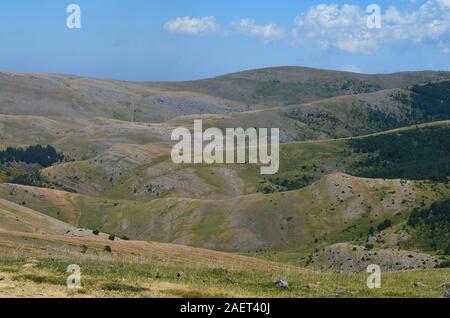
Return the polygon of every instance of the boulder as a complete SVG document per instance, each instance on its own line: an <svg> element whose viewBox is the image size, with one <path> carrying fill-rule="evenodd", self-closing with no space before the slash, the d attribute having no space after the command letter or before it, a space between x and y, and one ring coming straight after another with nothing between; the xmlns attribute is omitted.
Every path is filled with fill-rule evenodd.
<svg viewBox="0 0 450 318"><path fill-rule="evenodd" d="M428 285L425 284L421 282L414 282L413 286L417 288L428 288Z"/></svg>
<svg viewBox="0 0 450 318"><path fill-rule="evenodd" d="M275 283L275 285L281 288L289 289L289 285L288 282L282 279L278 279Z"/></svg>
<svg viewBox="0 0 450 318"><path fill-rule="evenodd" d="M438 287L443 288L450 289L450 282L447 282L442 284Z"/></svg>

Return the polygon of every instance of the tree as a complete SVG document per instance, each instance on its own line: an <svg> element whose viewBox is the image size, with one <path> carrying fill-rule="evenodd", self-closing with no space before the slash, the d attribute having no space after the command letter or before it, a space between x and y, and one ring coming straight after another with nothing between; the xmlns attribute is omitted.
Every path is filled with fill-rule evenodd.
<svg viewBox="0 0 450 318"><path fill-rule="evenodd" d="M392 226L392 221L388 219L385 219L384 221L377 226L377 231L380 232Z"/></svg>

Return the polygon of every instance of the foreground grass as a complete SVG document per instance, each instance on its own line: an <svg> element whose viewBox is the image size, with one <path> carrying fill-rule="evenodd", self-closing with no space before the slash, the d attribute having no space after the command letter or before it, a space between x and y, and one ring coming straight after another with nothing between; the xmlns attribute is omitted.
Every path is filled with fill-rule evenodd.
<svg viewBox="0 0 450 318"><path fill-rule="evenodd" d="M364 297L442 297L444 289L439 287L442 283L450 281L450 269L438 269L408 272L385 273L382 277L382 289L370 290L366 285L367 274L342 274L307 272L303 273L254 270L253 269L234 271L218 268L191 268L187 270L177 267L127 263L90 261L79 259L45 259L35 259L32 263L26 259L0 259L0 296L5 297L12 296L46 297L50 296L67 297L198 297L343 297L355 298ZM69 264L78 264L82 271L82 290L69 290L66 286L66 280L69 274L66 270ZM289 282L290 289L281 289L273 283L279 277ZM420 282L428 287L414 287L414 282ZM5 282L9 284L9 288L1 287ZM33 290L40 292L33 296ZM20 290L27 291L21 294Z"/></svg>

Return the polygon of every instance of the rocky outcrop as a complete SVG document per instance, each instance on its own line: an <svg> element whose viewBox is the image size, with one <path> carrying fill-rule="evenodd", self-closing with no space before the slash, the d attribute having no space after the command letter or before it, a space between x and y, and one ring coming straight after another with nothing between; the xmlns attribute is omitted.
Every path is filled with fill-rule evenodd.
<svg viewBox="0 0 450 318"><path fill-rule="evenodd" d="M387 249L369 250L363 247L355 246L345 243L339 243L327 247L313 254L310 261L310 266L317 269L335 271L341 273L365 272L367 268L370 264L375 264L380 266L382 271L396 271L432 268L439 264L439 259L433 256L427 254L408 251L403 250Z"/></svg>

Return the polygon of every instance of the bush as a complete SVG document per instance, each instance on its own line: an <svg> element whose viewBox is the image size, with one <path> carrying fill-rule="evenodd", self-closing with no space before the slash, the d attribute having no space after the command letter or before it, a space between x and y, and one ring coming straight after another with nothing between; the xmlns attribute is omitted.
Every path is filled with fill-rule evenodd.
<svg viewBox="0 0 450 318"><path fill-rule="evenodd" d="M110 291L133 292L141 292L146 291L149 289L143 287L128 285L116 282L109 282L111 283L106 283L102 285L102 289Z"/></svg>
<svg viewBox="0 0 450 318"><path fill-rule="evenodd" d="M100 231L99 233L99 230L95 229L94 231L93 229L93 234L95 235L99 235Z"/></svg>
<svg viewBox="0 0 450 318"><path fill-rule="evenodd" d="M383 222L378 225L377 230L379 232L380 232L392 226L392 221L388 219L385 219Z"/></svg>
<svg viewBox="0 0 450 318"><path fill-rule="evenodd" d="M408 221L408 225L416 229L416 236L420 239L422 244L436 251L440 250L445 252L445 254L450 255L450 231L450 212L450 200L446 200L433 203L429 208L413 210Z"/></svg>
<svg viewBox="0 0 450 318"><path fill-rule="evenodd" d="M37 284L46 284L61 285L65 285L67 280L63 277L51 276L43 276L32 274L26 274L24 275L19 275L13 276L12 280L15 281L31 281Z"/></svg>
<svg viewBox="0 0 450 318"><path fill-rule="evenodd" d="M447 246L447 247L444 252L445 255L450 255L450 242Z"/></svg>
<svg viewBox="0 0 450 318"><path fill-rule="evenodd" d="M435 266L438 268L450 268L450 260L446 260L442 261L439 265Z"/></svg>
<svg viewBox="0 0 450 318"><path fill-rule="evenodd" d="M110 253L112 253L112 248L109 246L105 246L104 251Z"/></svg>
<svg viewBox="0 0 450 318"><path fill-rule="evenodd" d="M8 182L15 184L25 185L37 187L48 188L56 184L54 184L46 177L42 175L40 171L36 171L36 172L29 173L25 173L14 177L9 180Z"/></svg>
<svg viewBox="0 0 450 318"><path fill-rule="evenodd" d="M367 243L366 245L365 243L365 249L368 250L372 250L374 247L374 245L372 244Z"/></svg>
<svg viewBox="0 0 450 318"><path fill-rule="evenodd" d="M114 241L115 239L115 234L110 234L108 238L109 240Z"/></svg>

